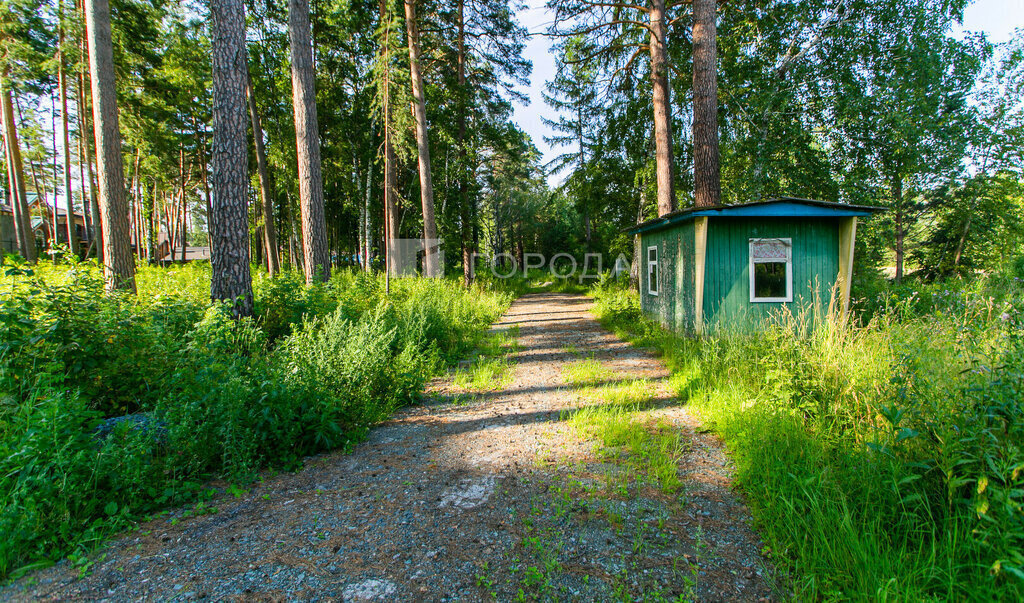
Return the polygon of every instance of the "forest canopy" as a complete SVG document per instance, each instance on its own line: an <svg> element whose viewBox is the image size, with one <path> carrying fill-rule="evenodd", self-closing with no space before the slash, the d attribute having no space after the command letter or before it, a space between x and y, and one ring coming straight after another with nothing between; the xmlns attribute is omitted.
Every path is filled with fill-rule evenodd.
<svg viewBox="0 0 1024 603"><path fill-rule="evenodd" d="M624 228L657 214L656 108L652 111L651 19L662 14L672 198L676 208L694 203L692 7L686 3L644 6L551 0L549 29L529 33L516 18L523 5L495 0L456 2L320 2L307 8L311 54L307 67L295 68L291 40L298 11L285 2L244 2L246 63L246 136L242 198L251 260L273 272L281 265L304 268L303 241L323 229L319 263L368 267L383 260L387 239L425 237L444 241L446 267L457 272L473 255L540 253L631 252ZM886 206L892 209L861 232L859 258L865 266L889 266L891 276L917 271L928 277L1005 267L1021 253L1023 36L995 45L976 33L953 35L967 2L776 1L721 4L717 12L717 111L723 204L787 196ZM128 246L140 260L183 259L189 247L207 246L217 191L212 189L214 89L211 7L218 3L116 0L108 5ZM76 253L103 254L97 235L102 198L84 2L57 0L4 0L0 46L4 91L12 110L3 134L20 152L20 169L2 165L5 186L19 173L38 247L22 253L46 252L54 229L58 240L76 246L56 219L70 198L83 227ZM544 165L533 141L513 122L512 101L521 100L532 70L522 51L530 36L550 35L558 61L541 103L533 103L553 132L554 158ZM295 120L300 104L293 83L306 68L319 157L320 184L302 192L306 149ZM323 224L303 235L303 198L322 199ZM6 250L18 246L14 236L5 231Z"/></svg>

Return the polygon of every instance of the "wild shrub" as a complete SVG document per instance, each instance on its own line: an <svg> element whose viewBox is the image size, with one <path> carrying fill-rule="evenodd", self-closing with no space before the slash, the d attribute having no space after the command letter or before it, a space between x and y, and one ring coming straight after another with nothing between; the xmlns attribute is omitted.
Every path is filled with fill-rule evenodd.
<svg viewBox="0 0 1024 603"><path fill-rule="evenodd" d="M487 326L504 311L512 297L504 290L477 285L468 290L445 280L395 279L387 296L380 277L341 271L328 283L306 287L301 275L286 273L272 279L257 275L255 282L257 313L253 318L235 321L225 306L209 303L209 268L199 264L167 268L139 266L139 296L105 295L98 265L87 263L57 266L40 264L37 268L12 265L0 285L0 518L0 578L51 562L79 548L88 548L134 519L161 508L199 497L205 481L216 476L245 481L264 467L296 468L311 453L350 446L399 406L413 402L427 379L478 342Z"/></svg>
<svg viewBox="0 0 1024 603"><path fill-rule="evenodd" d="M78 547L91 546L113 531L124 526L129 518L180 499L174 495L180 486L168 490L165 473L174 470L171 460L160 454L161 444L148 433L125 425L101 439L95 432L102 416L76 393L39 385L31 391L31 398L6 417L0 444L0 524L0 575L6 576L14 570L48 564Z"/></svg>
<svg viewBox="0 0 1024 603"><path fill-rule="evenodd" d="M307 286L302 272L284 272L271 278L259 271L253 282L255 316L270 341L275 341L291 332L293 325L301 324L306 316L321 316L332 312L339 304L338 295L331 284L316 283ZM343 300L341 306L349 306Z"/></svg>
<svg viewBox="0 0 1024 603"><path fill-rule="evenodd" d="M748 494L760 530L782 567L792 569L791 586L799 598L1016 599L1024 597L1022 505L1024 501L1024 408L1024 375L1020 291L1003 281L937 282L915 291L897 287L880 292L869 323L830 322L799 339L783 320L754 335L690 338L669 334L633 311L635 294L599 288L597 309L605 323L641 343L661 348L673 374L670 381L680 400L694 404L712 427L722 435L737 462L737 481Z"/></svg>

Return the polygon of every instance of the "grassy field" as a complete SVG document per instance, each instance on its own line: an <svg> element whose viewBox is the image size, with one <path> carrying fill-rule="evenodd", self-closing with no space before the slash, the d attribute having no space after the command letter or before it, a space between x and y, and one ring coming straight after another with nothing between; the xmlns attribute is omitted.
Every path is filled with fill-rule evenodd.
<svg viewBox="0 0 1024 603"><path fill-rule="evenodd" d="M680 400L697 408L707 423L723 437L737 464L737 478L753 509L758 528L797 599L1021 600L1024 596L1024 319L1020 279L993 277L977 281L875 289L860 302L855 323L826 322L805 337L793 337L807 322L803 316L778 316L761 335L691 338L668 333L641 315L636 295L612 284L594 289L601 322L638 345L659 348L672 372L670 385ZM582 384L596 376L582 364L568 380Z"/></svg>
<svg viewBox="0 0 1024 603"><path fill-rule="evenodd" d="M381 278L343 270L324 285L306 286L301 275L288 272L272 279L258 272L254 280L256 315L236 323L226 308L209 302L209 265L139 267L137 296L104 296L100 271L92 264L54 266L43 262L31 269L8 263L0 287L0 535L0 578L11 577L82 552L146 514L208 497L207 481L216 476L243 483L265 468L294 469L311 453L350 446L397 407L415 401L427 380L481 343L487 328L506 308L516 293L485 282L468 290L450 281L395 279L387 296Z"/></svg>

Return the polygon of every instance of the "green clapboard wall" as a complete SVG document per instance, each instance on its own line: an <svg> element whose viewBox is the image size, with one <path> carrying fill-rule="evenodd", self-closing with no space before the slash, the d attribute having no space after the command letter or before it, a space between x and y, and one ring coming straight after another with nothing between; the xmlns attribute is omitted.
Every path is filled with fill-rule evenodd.
<svg viewBox="0 0 1024 603"><path fill-rule="evenodd" d="M765 319L787 306L794 314L803 310L822 311L828 308L839 267L839 218L769 217L709 217L706 247L703 314L707 331L749 331L762 324ZM641 303L643 310L668 328L682 332L694 332L695 259L694 221L688 220L663 229L641 235ZM792 238L793 303L750 303L749 298L749 242L751 238ZM657 244L659 251L660 292L657 296L648 294L647 248Z"/></svg>

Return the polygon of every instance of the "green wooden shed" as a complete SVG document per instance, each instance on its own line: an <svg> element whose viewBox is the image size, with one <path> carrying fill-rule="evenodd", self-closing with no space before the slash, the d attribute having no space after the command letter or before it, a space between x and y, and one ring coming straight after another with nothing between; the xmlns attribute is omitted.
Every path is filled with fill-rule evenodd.
<svg viewBox="0 0 1024 603"><path fill-rule="evenodd" d="M843 312L848 311L857 219L879 211L883 208L795 198L780 198L744 204L686 208L640 224L628 232L640 237L640 297L643 310L672 330L701 334L718 330L749 331L756 329L773 312L788 306L794 313L805 307L828 307L836 290Z"/></svg>

